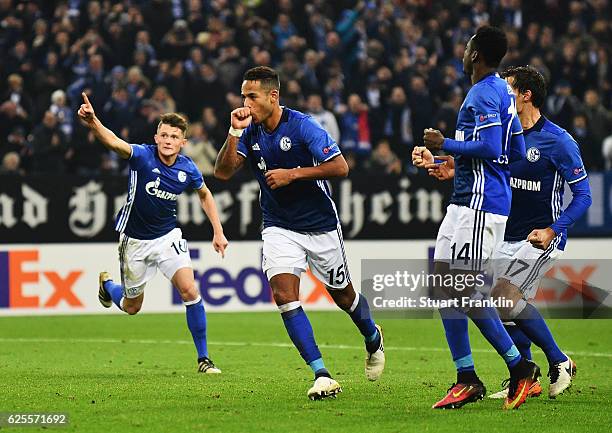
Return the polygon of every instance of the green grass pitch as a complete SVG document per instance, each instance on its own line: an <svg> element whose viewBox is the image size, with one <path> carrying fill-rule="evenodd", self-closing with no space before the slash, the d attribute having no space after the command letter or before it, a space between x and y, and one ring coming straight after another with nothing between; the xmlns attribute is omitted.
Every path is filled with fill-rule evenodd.
<svg viewBox="0 0 612 433"><path fill-rule="evenodd" d="M496 431L579 432L608 431L612 422L612 322L601 320L553 320L550 325L562 348L572 353L579 370L573 387L554 401L545 396L531 399L517 411L506 412L501 409L502 401L486 399L458 410L434 411L429 407L444 394L455 375L439 320L382 320L386 340L387 368L380 382L368 382L363 373L364 353L361 339L349 318L343 312L312 312L308 313L327 366L345 390L337 399L310 402L305 395L311 383L311 372L291 345L278 313L218 313L207 316L211 357L224 372L220 375L196 374L195 351L182 314L145 314L132 316L109 315L0 318L0 413L63 412L69 414L69 424L54 431L146 432L362 432L492 432ZM508 373L502 361L470 324L476 367L488 390L495 392ZM543 354L535 348L535 360L546 374L547 367ZM36 431L42 427L22 429L11 427L3 431ZM543 378L544 392L548 391L547 377Z"/></svg>

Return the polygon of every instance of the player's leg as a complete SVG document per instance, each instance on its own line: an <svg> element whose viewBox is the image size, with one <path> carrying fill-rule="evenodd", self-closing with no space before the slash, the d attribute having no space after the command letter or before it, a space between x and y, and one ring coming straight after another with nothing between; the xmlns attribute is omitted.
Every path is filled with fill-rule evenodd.
<svg viewBox="0 0 612 433"><path fill-rule="evenodd" d="M327 286L326 287L335 303L343 310L347 313L360 332L364 339L366 351L365 372L367 379L374 381L380 378L384 370L385 362L384 344L383 339L382 327L374 323L367 299L362 295L354 290L352 283L350 281L343 289L339 289Z"/></svg>
<svg viewBox="0 0 612 433"><path fill-rule="evenodd" d="M187 241L183 239L181 230L177 228L158 240L153 256L159 269L178 291L185 306L187 326L192 336L197 353L198 361L198 371L204 373L221 373L221 370L216 367L209 357L207 343L207 326L205 310L199 291L195 283L192 264Z"/></svg>
<svg viewBox="0 0 612 433"><path fill-rule="evenodd" d="M476 373L471 350L468 332L468 324L467 317L464 312L453 308L440 308L439 311L444 329L447 342L456 370L456 382L452 384L444 398L435 403L432 407L436 409L459 408L468 403L482 399L486 392L485 388ZM450 272L451 252L451 246L457 220L458 205L449 205L444 219L441 224L437 235L434 256L434 274L447 276ZM450 294L442 287L433 287L434 297L439 300L449 300Z"/></svg>
<svg viewBox="0 0 612 433"><path fill-rule="evenodd" d="M182 267L175 272L171 280L173 286L177 289L186 308L186 319L188 328L192 336L197 353L198 359L198 371L206 374L217 373L221 373L221 370L217 368L209 357L207 342L207 323L205 310L200 293L196 286L192 267Z"/></svg>
<svg viewBox="0 0 612 433"><path fill-rule="evenodd" d="M318 399L333 396L341 391L339 384L333 379L326 368L320 351L316 343L313 330L309 320L299 301L299 277L306 267L306 253L300 244L304 235L276 227L265 228L262 233L263 245L262 267L269 281L275 302L279 309L284 325L291 340L308 366L312 369L315 377L315 382L306 395L311 399Z"/></svg>
<svg viewBox="0 0 612 433"><path fill-rule="evenodd" d="M121 310L131 315L137 314L140 310L143 302L145 284L156 274L156 268L154 264L147 263L146 258L150 252L151 246L151 241L141 241L122 235L121 241L118 247L121 278L121 284L115 283L108 272L101 272L99 276L99 286L98 297L100 302L104 307L109 308L113 303Z"/></svg>
<svg viewBox="0 0 612 433"><path fill-rule="evenodd" d="M341 228L339 227L334 231L324 233L308 234L304 246L307 252L309 266L314 276L325 285L332 298L339 307L347 313L364 338L366 350L365 373L368 380L376 380L381 376L384 369L385 361L382 332L380 326L375 324L366 298L355 291L351 281L342 235Z"/></svg>
<svg viewBox="0 0 612 433"><path fill-rule="evenodd" d="M535 306L527 301L535 296L540 280L552 265L561 252L556 247L560 240L560 236L552 241L548 249L544 251L537 249L527 242L517 251L512 262L494 287L492 295L496 298L512 299L512 307L500 309L500 313L504 319L513 321L520 330L533 342L542 349L548 360L551 383L549 390L549 397L554 398L570 386L576 367L574 362L561 351L544 319Z"/></svg>
<svg viewBox="0 0 612 433"><path fill-rule="evenodd" d="M442 321L448 346L451 352L452 358L456 368L456 382L452 384L444 398L435 403L432 407L436 409L459 408L468 403L477 401L483 398L486 393L486 389L476 373L470 345L468 330L468 320L466 315L463 311L453 308L440 308L439 311ZM446 275L450 272L449 263L437 260L434 264L434 274ZM435 298L446 301L451 296L440 287L434 287ZM444 242L438 242L436 248Z"/></svg>
<svg viewBox="0 0 612 433"><path fill-rule="evenodd" d="M453 254L451 261L451 267L455 273L475 273L482 272L487 266L493 254L494 248L501 242L505 228L506 217L475 210L461 206L457 216L457 223L451 246ZM540 374L539 369L534 363L523 359L503 325L495 308L485 305L463 309L467 315L479 329L488 342L492 345L504 360L510 372L509 395L504 404L505 409L517 408L524 403L530 387ZM456 296L468 296L473 301L483 300L483 294L467 286L468 292L459 292Z"/></svg>
<svg viewBox="0 0 612 433"><path fill-rule="evenodd" d="M508 322L504 321L503 323L506 330L524 359L528 360L532 360L531 345L532 343L528 336L517 326L512 322ZM490 395L487 397L494 399L505 399L508 395L509 378L502 381L501 390ZM528 397L537 397L541 395L542 391L541 383L538 378L531 386L528 393Z"/></svg>

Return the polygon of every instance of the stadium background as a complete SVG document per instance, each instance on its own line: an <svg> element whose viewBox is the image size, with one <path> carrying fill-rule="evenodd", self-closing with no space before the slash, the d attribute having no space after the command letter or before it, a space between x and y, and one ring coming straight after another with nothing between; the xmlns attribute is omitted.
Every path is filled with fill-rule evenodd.
<svg viewBox="0 0 612 433"><path fill-rule="evenodd" d="M463 74L461 60L465 44L478 26L489 23L505 28L510 49L501 66L532 64L544 74L550 86L543 112L573 135L581 147L593 194L593 206L571 231L566 258L593 259L591 277L605 285L605 272L612 247L612 86L610 3L606 0L572 1L555 0L369 1L186 1L182 0L120 1L0 1L0 316L25 315L29 317L0 319L0 341L18 358L0 357L0 365L12 371L57 349L48 347L30 358L29 345L41 345L35 337L71 341L67 330L77 328L82 339L98 335L93 322L109 331L101 337L144 338L151 320L174 321L154 315L129 321L140 331L125 330L120 317L35 318L31 315L103 313L96 298L98 272L107 269L118 275L113 219L126 194L126 164L104 149L75 119L81 91L87 91L101 121L131 143L151 142L160 112L175 111L187 114L192 125L185 153L195 160L216 197L230 246L224 261L215 256L209 243L210 229L194 195L180 197L178 219L190 244L195 270L208 311L243 311L239 316L211 315L211 339L222 343L224 334L215 332L215 321L223 327L234 321L279 332L283 328L268 315L249 315L250 310L275 310L260 264L258 188L248 171L226 183L211 177L215 157L227 134L229 112L241 104L239 93L242 73L251 66L268 65L279 69L282 78L281 103L313 114L337 140L351 167L350 178L333 182L333 192L342 222L353 279L359 284L361 258L428 258L452 185L438 183L409 165L410 150L421 143L424 127L436 127L453 137L456 114L470 83ZM147 288L143 312L181 312L183 308L169 284L159 274ZM309 311L333 309L320 284L305 274L302 295ZM434 355L441 368L453 372L435 322L418 322L428 348L438 341L442 351ZM580 333L610 333L608 322L591 321L581 325L556 324L580 341ZM578 300L550 292L542 303L567 306ZM594 350L609 370L610 349L605 340ZM3 407L34 408L9 393ZM313 317L335 330L333 312ZM17 381L1 374L2 382L16 386ZM176 315L176 327L182 331L182 315ZM299 364L298 357L288 354L288 363ZM606 381L602 391L609 396L610 386ZM407 346L417 340L404 336ZM172 349L188 353L187 346Z"/></svg>

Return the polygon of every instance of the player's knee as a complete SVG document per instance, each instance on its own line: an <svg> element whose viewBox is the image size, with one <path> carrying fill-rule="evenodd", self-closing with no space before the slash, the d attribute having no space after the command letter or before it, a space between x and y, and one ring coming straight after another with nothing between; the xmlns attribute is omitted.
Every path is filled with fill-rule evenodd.
<svg viewBox="0 0 612 433"><path fill-rule="evenodd" d="M184 302L187 302L195 300L199 296L199 292L196 286L195 285L191 285L191 286L180 288L179 291L181 298Z"/></svg>
<svg viewBox="0 0 612 433"><path fill-rule="evenodd" d="M517 287L513 285L507 280L503 279L499 279L496 284L493 288L491 292L491 298L498 300L504 299L513 299L517 297L521 297L520 292Z"/></svg>
<svg viewBox="0 0 612 433"><path fill-rule="evenodd" d="M491 298L498 305L497 309L500 316L503 320L512 320L513 307L516 302L522 298L522 295L517 287L511 284L508 280L500 279L491 291Z"/></svg>
<svg viewBox="0 0 612 433"><path fill-rule="evenodd" d="M343 310L349 310L352 306L355 299L356 294L350 285L342 289L326 287L327 290L330 294L337 306Z"/></svg>

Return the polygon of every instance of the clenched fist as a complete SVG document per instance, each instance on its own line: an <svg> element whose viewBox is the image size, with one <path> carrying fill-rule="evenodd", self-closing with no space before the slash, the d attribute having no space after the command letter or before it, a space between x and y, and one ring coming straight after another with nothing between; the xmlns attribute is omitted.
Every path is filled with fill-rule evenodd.
<svg viewBox="0 0 612 433"><path fill-rule="evenodd" d="M231 112L231 126L236 129L243 129L247 128L250 124L252 120L252 116L249 107L241 107L236 109Z"/></svg>

